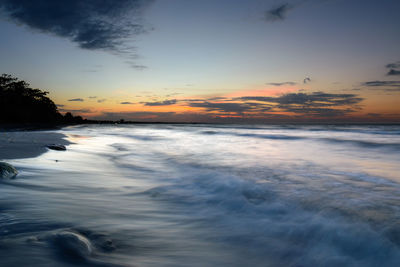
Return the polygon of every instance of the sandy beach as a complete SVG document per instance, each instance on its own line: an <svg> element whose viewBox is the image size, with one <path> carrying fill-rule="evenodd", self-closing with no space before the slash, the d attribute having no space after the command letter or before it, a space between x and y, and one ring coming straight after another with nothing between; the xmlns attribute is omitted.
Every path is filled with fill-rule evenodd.
<svg viewBox="0 0 400 267"><path fill-rule="evenodd" d="M20 131L0 130L0 160L12 159L29 158L36 157L49 150L45 145L54 144L58 144L67 145L71 143L64 139L66 136L60 133L56 133L53 131Z"/></svg>

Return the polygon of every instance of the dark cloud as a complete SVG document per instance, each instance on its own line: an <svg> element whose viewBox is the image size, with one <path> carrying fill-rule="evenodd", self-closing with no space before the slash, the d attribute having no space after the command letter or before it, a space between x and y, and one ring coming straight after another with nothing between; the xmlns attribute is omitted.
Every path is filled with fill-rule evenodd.
<svg viewBox="0 0 400 267"><path fill-rule="evenodd" d="M303 114L307 115L328 116L341 116L359 109L358 105L364 99L354 94L333 94L321 92L314 92L310 94L302 93L291 93L280 96L274 97L252 96L236 98L235 100L248 101L255 101L273 104L269 110L270 111L283 111Z"/></svg>
<svg viewBox="0 0 400 267"><path fill-rule="evenodd" d="M302 6L309 5L307 6L319 4L327 2L336 1L334 0L284 0L286 1L280 0L281 4L280 5L276 5L265 12L265 20L269 22L282 21L286 19L289 12L290 12L294 9L300 8ZM274 1L277 2L277 0Z"/></svg>
<svg viewBox="0 0 400 267"><path fill-rule="evenodd" d="M102 103L108 100L106 99L101 99L97 100L98 103Z"/></svg>
<svg viewBox="0 0 400 267"><path fill-rule="evenodd" d="M304 84L306 84L312 81L311 80L309 77L306 77L303 81Z"/></svg>
<svg viewBox="0 0 400 267"><path fill-rule="evenodd" d="M189 103L190 108L191 107L197 107L206 108L207 111L218 111L227 112L242 113L249 110L249 106L247 104L243 103L218 103L203 101L205 102L195 103Z"/></svg>
<svg viewBox="0 0 400 267"><path fill-rule="evenodd" d="M132 102L125 101L126 102L121 102L120 104L126 105L135 104Z"/></svg>
<svg viewBox="0 0 400 267"><path fill-rule="evenodd" d="M249 101L249 100L252 101L269 102L276 102L275 99L277 98L273 97L256 96L245 96L243 97L239 97L234 99L234 100Z"/></svg>
<svg viewBox="0 0 400 267"><path fill-rule="evenodd" d="M271 109L271 105L265 103L245 102L238 103L230 102L219 102L204 101L200 102L187 102L188 106L192 107L196 107L205 108L208 112L231 113L238 114L249 113L249 112L253 113L269 111ZM233 101L233 99L229 99L228 101Z"/></svg>
<svg viewBox="0 0 400 267"><path fill-rule="evenodd" d="M188 106L193 107L204 108L207 112L211 112L222 115L246 115L255 116L275 113L279 113L283 111L308 115L329 116L341 116L359 109L359 105L363 99L354 94L335 94L320 92L314 92L310 94L302 93L291 93L275 97L259 96L249 96L233 98L217 98L213 101L209 99L201 101L195 101L185 100Z"/></svg>
<svg viewBox="0 0 400 267"><path fill-rule="evenodd" d="M146 106L164 106L173 105L177 103L177 100L175 99L171 99L173 100L168 100L156 102L143 102L141 103L145 105Z"/></svg>
<svg viewBox="0 0 400 267"><path fill-rule="evenodd" d="M390 70L387 73L388 76L395 76L400 75L400 61L396 61L398 62L387 64L385 67Z"/></svg>
<svg viewBox="0 0 400 267"><path fill-rule="evenodd" d="M79 113L77 114L82 113L89 113L92 111L89 109L59 109L60 112L67 112L76 113L74 114Z"/></svg>
<svg viewBox="0 0 400 267"><path fill-rule="evenodd" d="M288 112L290 112L307 115L323 117L332 117L343 116L349 113L356 111L358 109L352 109L348 108L344 109L330 108L319 108L303 106L304 107L292 106L285 106L283 109Z"/></svg>
<svg viewBox="0 0 400 267"><path fill-rule="evenodd" d="M81 98L73 98L75 99L70 99L67 101L76 102L82 102L85 100Z"/></svg>
<svg viewBox="0 0 400 267"><path fill-rule="evenodd" d="M397 62L388 64L385 66L385 67L389 69L399 69L400 67L400 61Z"/></svg>
<svg viewBox="0 0 400 267"><path fill-rule="evenodd" d="M382 81L376 80L378 81L371 81L362 83L362 86L368 87L371 90L377 91L392 92L399 92L400 90L400 81Z"/></svg>
<svg viewBox="0 0 400 267"><path fill-rule="evenodd" d="M293 6L288 3L285 3L270 9L265 12L265 17L266 21L271 21L269 22L277 21L281 21L285 19L287 14L289 10L293 8Z"/></svg>
<svg viewBox="0 0 400 267"><path fill-rule="evenodd" d="M229 100L225 97L211 97L213 98L209 98L206 100L213 101L227 100Z"/></svg>
<svg viewBox="0 0 400 267"><path fill-rule="evenodd" d="M56 104L57 107L64 107L65 105L60 104Z"/></svg>
<svg viewBox="0 0 400 267"><path fill-rule="evenodd" d="M216 97L215 100L205 99L191 99L179 100L179 103L188 107L205 109L203 111L193 112L194 111L180 113L174 112L105 112L98 118L110 120L118 120L122 118L126 120L139 121L149 121L153 122L158 121L191 122L245 122L270 121L281 122L286 121L290 122L308 121L306 120L326 122L352 118L349 114L356 112L361 110L360 104L364 99L355 94L339 94L320 92L314 92L312 93L290 93L279 96L249 96L232 98L222 97ZM162 104L166 101L157 103Z"/></svg>
<svg viewBox="0 0 400 267"><path fill-rule="evenodd" d="M131 53L132 49L126 43L127 39L133 36L146 32L146 28L141 21L141 10L154 1L150 0L55 0L0 0L0 9L4 15L16 23L28 26L29 28L68 39L75 43L82 48L92 50L103 50L110 51L114 53L124 54Z"/></svg>
<svg viewBox="0 0 400 267"><path fill-rule="evenodd" d="M387 92L400 92L400 81L368 81L370 82L365 82L361 84L362 86L369 87L370 90L375 90Z"/></svg>
<svg viewBox="0 0 400 267"><path fill-rule="evenodd" d="M390 69L388 73L386 74L389 76L391 76L400 75L400 70Z"/></svg>
<svg viewBox="0 0 400 267"><path fill-rule="evenodd" d="M256 117L282 113L283 112L288 112L311 117L335 117L342 116L360 110L359 104L364 99L354 94L336 94L321 92L314 92L309 94L303 93L290 93L283 95L274 97L264 96L249 96L220 100L214 101L206 100L208 101L195 102L187 101L186 104L191 107L205 108L207 112L220 115L228 116L232 115Z"/></svg>
<svg viewBox="0 0 400 267"><path fill-rule="evenodd" d="M385 86L396 87L400 87L400 81L381 81L375 80L377 81L371 81L365 82L362 84L363 86L372 87L380 87Z"/></svg>
<svg viewBox="0 0 400 267"><path fill-rule="evenodd" d="M92 99L96 99L98 97L96 96L90 96L87 98Z"/></svg>
<svg viewBox="0 0 400 267"><path fill-rule="evenodd" d="M295 82L283 82L279 83L267 83L267 85L277 86L290 85L292 86L298 84Z"/></svg>
<svg viewBox="0 0 400 267"><path fill-rule="evenodd" d="M247 101L251 100L256 101L264 102L275 103L282 105L286 105L291 104L311 106L317 107L328 106L335 106L352 105L360 103L363 99L354 94L333 94L321 92L314 92L310 94L302 93L291 93L276 97L264 97L260 96L248 97L241 97L236 99Z"/></svg>

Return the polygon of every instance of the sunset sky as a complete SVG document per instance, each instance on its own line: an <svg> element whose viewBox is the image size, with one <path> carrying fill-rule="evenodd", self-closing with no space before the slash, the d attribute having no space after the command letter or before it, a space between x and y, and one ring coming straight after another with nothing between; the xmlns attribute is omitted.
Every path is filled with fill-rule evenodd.
<svg viewBox="0 0 400 267"><path fill-rule="evenodd" d="M205 0L201 1L187 0L59 0L0 0L0 73L7 73L26 81L33 87L48 91L61 112L71 112L89 119L192 122L380 122L400 122L400 1L396 0Z"/></svg>

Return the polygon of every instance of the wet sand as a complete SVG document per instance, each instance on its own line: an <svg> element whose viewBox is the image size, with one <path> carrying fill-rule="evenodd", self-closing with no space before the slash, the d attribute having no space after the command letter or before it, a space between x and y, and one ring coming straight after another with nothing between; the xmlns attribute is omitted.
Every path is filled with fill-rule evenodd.
<svg viewBox="0 0 400 267"><path fill-rule="evenodd" d="M13 159L28 158L36 157L49 150L45 145L54 144L58 144L67 145L71 143L63 138L67 137L63 134L52 131L14 131L0 130L0 160Z"/></svg>

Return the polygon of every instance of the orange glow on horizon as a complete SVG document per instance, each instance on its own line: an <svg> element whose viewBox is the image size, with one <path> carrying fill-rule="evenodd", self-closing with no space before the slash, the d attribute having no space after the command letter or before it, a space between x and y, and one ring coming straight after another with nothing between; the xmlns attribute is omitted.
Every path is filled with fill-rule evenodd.
<svg viewBox="0 0 400 267"><path fill-rule="evenodd" d="M238 91L225 95L227 97L237 97L256 96L276 96L288 93L292 93L298 91L299 89L295 87L281 87L279 88L270 88L260 89L246 90Z"/></svg>
<svg viewBox="0 0 400 267"><path fill-rule="evenodd" d="M85 118L107 118L108 114L113 114L114 118L120 117L125 118L132 116L132 120L162 120L166 118L173 122L176 117L178 121L196 121L197 116L203 116L203 118L245 119L273 120L278 121L293 120L308 120L312 121L323 120L350 120L371 121L376 120L387 121L400 120L400 112L398 112L398 100L392 95L381 95L378 97L369 96L368 92L358 95L366 99L360 105L352 107L348 106L331 106L326 108L333 110L338 110L338 115L333 116L315 111L306 109L302 113L300 104L292 106L299 109L299 112L292 112L280 107L275 103L266 103L266 105L272 107L272 110L252 108L246 109L246 105L258 105L256 100L248 102L239 100L237 98L251 96L255 97L257 96L278 97L285 94L292 93L298 93L299 89L294 86L278 87L247 90L242 90L225 94L194 96L168 97L156 96L146 100L134 101L130 104L120 104L130 98L120 99L115 98L99 103L94 100L87 100L80 102L60 102L65 105L61 108L63 113L69 111L76 115L80 115ZM176 100L176 103L163 105L162 101ZM191 106L192 103L203 103L205 106ZM239 105L237 111L230 107L235 104ZM144 103L154 103L161 102L160 105L147 105ZM354 110L349 112L345 110L349 108ZM244 108L239 106L244 103ZM224 105L229 108L224 110ZM160 114L165 114L159 119ZM219 103L221 108L217 108ZM344 113L340 114L341 109ZM260 105L265 103L261 101ZM195 118L192 120L187 118ZM129 99L136 99L132 97Z"/></svg>

